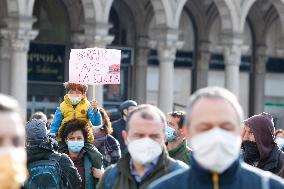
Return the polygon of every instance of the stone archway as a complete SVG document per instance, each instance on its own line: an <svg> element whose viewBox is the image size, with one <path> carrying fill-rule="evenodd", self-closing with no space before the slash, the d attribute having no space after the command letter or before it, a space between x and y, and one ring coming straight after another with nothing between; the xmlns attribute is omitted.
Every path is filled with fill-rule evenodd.
<svg viewBox="0 0 284 189"><path fill-rule="evenodd" d="M281 0L270 0L271 2L274 6L278 13L279 17L281 21L282 30L283 36L284 34L284 2Z"/></svg>
<svg viewBox="0 0 284 189"><path fill-rule="evenodd" d="M256 0L245 0L241 1L221 0L214 0L220 15L222 28L222 32L227 33L241 33L243 32L247 16L250 9Z"/></svg>

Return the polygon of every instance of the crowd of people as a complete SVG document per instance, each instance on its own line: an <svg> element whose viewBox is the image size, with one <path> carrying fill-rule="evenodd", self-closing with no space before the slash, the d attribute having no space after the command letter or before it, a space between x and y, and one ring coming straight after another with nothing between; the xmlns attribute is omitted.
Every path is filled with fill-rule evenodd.
<svg viewBox="0 0 284 189"><path fill-rule="evenodd" d="M88 89L87 85L71 83L64 83L66 94L63 101L56 110L54 115L47 116L41 112L35 112L25 124L18 104L13 98L0 94L0 177L1 189L17 189L21 188L30 189L46 188L89 189L168 189L176 188L183 189L191 188L198 189L284 189L284 131L280 129L275 131L273 117L268 113L264 112L245 119L243 115L243 111L236 97L226 89L218 87L209 87L198 90L190 98L186 112L178 111L163 113L158 107L148 104L138 105L134 100L127 100L120 105L121 119L111 122L108 113L95 101L88 101L86 95Z"/></svg>

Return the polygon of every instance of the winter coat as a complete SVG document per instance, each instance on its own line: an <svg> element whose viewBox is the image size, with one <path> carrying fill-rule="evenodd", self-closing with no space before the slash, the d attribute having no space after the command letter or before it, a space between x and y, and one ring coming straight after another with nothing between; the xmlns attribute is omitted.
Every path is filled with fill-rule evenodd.
<svg viewBox="0 0 284 189"><path fill-rule="evenodd" d="M116 121L112 122L113 132L113 134L112 134L114 138L116 138L119 142L122 155L123 154L125 154L127 150L126 151L126 146L124 140L122 136L122 131L125 130L126 127L126 123L124 119L122 118Z"/></svg>
<svg viewBox="0 0 284 189"><path fill-rule="evenodd" d="M93 167L98 169L102 169L103 167L103 162L101 153L100 153L96 147L91 144L87 143L86 142L82 150L85 150L84 156L84 160L85 184L85 188L88 189L95 189L99 179L93 177L92 170ZM64 144L59 147L59 152L66 153L68 153L68 146L65 144Z"/></svg>
<svg viewBox="0 0 284 189"><path fill-rule="evenodd" d="M153 172L140 182L138 183L132 175L130 169L130 161L131 157L129 153L125 154L126 155L122 157L117 164L111 166L107 169L98 186L98 189L106 189L110 188L115 189L143 189L145 188L151 183L162 176L170 173L171 172L181 169L187 169L188 167L186 164L180 161L172 160L174 159L170 158L166 151L164 150L158 162L153 171ZM112 178L109 178L110 175L113 175ZM110 186L106 187L106 184ZM112 182L112 184L109 183Z"/></svg>
<svg viewBox="0 0 284 189"><path fill-rule="evenodd" d="M174 173L168 175L154 182L148 189L186 189L190 188L199 189L263 189L269 189L267 188L276 189L284 189L284 180L279 177L272 174L253 167L245 163L241 162L237 160L226 170L221 174L213 173L200 167L196 161L192 157L191 165L190 169L185 171L178 171Z"/></svg>
<svg viewBox="0 0 284 189"><path fill-rule="evenodd" d="M270 155L267 159L262 161L258 163L257 167L263 170L268 171L269 171L275 174L279 174L282 168L284 168L284 152L282 152L276 145L272 151L271 151Z"/></svg>
<svg viewBox="0 0 284 189"><path fill-rule="evenodd" d="M279 174L280 171L284 165L284 154L278 147L275 141L275 133L273 121L272 117L264 113L257 115L251 117L244 121L244 124L252 130L258 150L260 155L260 159L258 163L257 162L257 167L263 170L273 172L271 173Z"/></svg>
<svg viewBox="0 0 284 189"><path fill-rule="evenodd" d="M94 144L103 156L103 163L105 168L113 164L117 163L117 161L121 158L121 154L120 145L118 141L112 136L102 132L94 135L94 140L95 138Z"/></svg>
<svg viewBox="0 0 284 189"><path fill-rule="evenodd" d="M40 143L34 144L29 144L27 147L27 164L41 160L48 160L51 154L54 154L60 157L58 162L61 170L62 170L62 179L64 184L68 185L67 189L77 189L77 188L81 183L81 179L79 174L71 159L65 154L59 154L53 151L53 150L52 146L50 142L44 142Z"/></svg>
<svg viewBox="0 0 284 189"><path fill-rule="evenodd" d="M64 96L64 100L56 110L53 121L52 122L50 126L50 135L58 136L58 141L61 142L61 136L59 136L59 132L62 127L63 124L73 119L78 119L87 121L90 120L92 124L96 126L101 125L102 120L101 117L100 113L98 111L94 111L92 107L91 108L90 103L87 99L83 99L75 106L72 105L71 102L67 96ZM94 140L93 135L88 136L88 142L92 144ZM86 128L89 130L93 129L90 127L91 128Z"/></svg>
<svg viewBox="0 0 284 189"><path fill-rule="evenodd" d="M187 164L190 165L190 159L191 153L192 153L190 148L187 146L186 141L185 139L183 142L174 149L167 151L169 152L169 156L174 159L182 161Z"/></svg>

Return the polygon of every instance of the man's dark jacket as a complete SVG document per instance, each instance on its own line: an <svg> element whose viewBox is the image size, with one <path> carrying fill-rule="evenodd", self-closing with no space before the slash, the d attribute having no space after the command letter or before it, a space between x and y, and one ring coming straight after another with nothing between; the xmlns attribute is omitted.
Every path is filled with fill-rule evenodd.
<svg viewBox="0 0 284 189"><path fill-rule="evenodd" d="M138 183L135 179L131 173L130 168L130 162L129 164L131 157L129 153L128 153L118 161L118 163L108 168L105 173L97 187L99 189L106 189L110 188L113 189L144 189L151 183L161 177L174 171L182 169L183 170L188 169L188 166L184 163L180 161L177 161L169 157L168 153L164 150L158 162L153 171L150 175L146 176L142 181ZM115 176L114 172L116 172ZM111 177L110 179L110 175L112 175Z"/></svg>
<svg viewBox="0 0 284 189"><path fill-rule="evenodd" d="M174 189L172 188L181 189L186 189L190 188L199 189L237 189L262 189L262 183L266 183L269 188L274 189L284 189L284 181L279 177L272 174L253 167L238 160L233 163L225 172L219 175L211 172L200 167L193 157L190 169L185 171L179 171L168 175L158 180L147 189Z"/></svg>
<svg viewBox="0 0 284 189"><path fill-rule="evenodd" d="M126 146L124 140L122 136L122 131L125 130L126 126L126 123L124 119L122 118L113 122L112 123L113 131L112 136L113 134L113 137L117 139L120 145L121 153L121 154L125 154L126 152Z"/></svg>

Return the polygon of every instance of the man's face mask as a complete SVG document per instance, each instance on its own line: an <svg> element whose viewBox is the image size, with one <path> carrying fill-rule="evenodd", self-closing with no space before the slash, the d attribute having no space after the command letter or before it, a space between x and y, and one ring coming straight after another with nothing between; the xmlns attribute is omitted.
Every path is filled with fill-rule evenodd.
<svg viewBox="0 0 284 189"><path fill-rule="evenodd" d="M19 189L26 179L27 178L26 159L26 153L24 149L18 148L6 147L4 148L0 148L0 177L1 189Z"/></svg>
<svg viewBox="0 0 284 189"><path fill-rule="evenodd" d="M167 141L167 142L171 142L175 140L176 138L175 131L177 131L173 128L168 126L166 126Z"/></svg>
<svg viewBox="0 0 284 189"><path fill-rule="evenodd" d="M256 142L250 141L244 141L243 140L242 145L244 152L244 161L249 164L253 164L253 163L258 161L260 160L260 156L257 146Z"/></svg>
<svg viewBox="0 0 284 189"><path fill-rule="evenodd" d="M157 142L147 137L144 137L144 138L133 140L129 142L128 146L128 150L130 154L132 159L137 163L144 165L144 164L152 162L153 160L161 155L162 151L162 146Z"/></svg>
<svg viewBox="0 0 284 189"><path fill-rule="evenodd" d="M200 166L204 168L213 172L221 173L225 171L234 161L238 159L241 144L241 140L240 136L238 136L230 132L223 129L218 128L214 128L204 132L195 136L190 139L190 145L193 151L193 156Z"/></svg>

